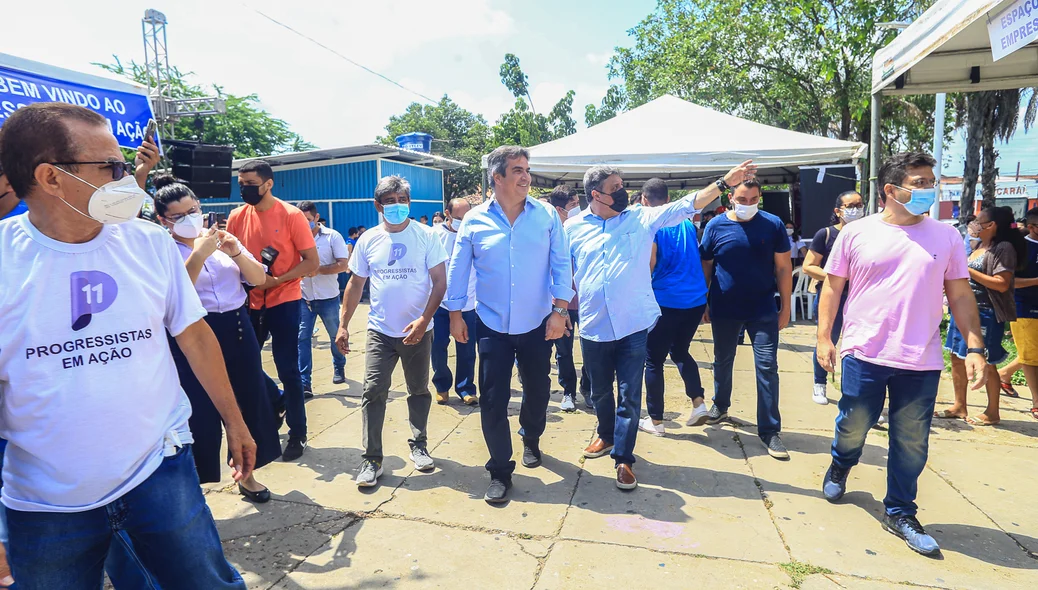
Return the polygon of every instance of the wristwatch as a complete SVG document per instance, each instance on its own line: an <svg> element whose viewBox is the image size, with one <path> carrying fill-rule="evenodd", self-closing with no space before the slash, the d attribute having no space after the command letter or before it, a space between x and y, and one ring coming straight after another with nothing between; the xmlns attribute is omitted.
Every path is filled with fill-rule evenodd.
<svg viewBox="0 0 1038 590"><path fill-rule="evenodd" d="M967 351L967 355L970 354L976 353L986 357L986 352L985 348L968 348Z"/></svg>
<svg viewBox="0 0 1038 590"><path fill-rule="evenodd" d="M722 193L730 189L731 187L725 181L723 177L721 177L714 183Z"/></svg>
<svg viewBox="0 0 1038 590"><path fill-rule="evenodd" d="M568 309L564 307L553 306L552 311L555 313L557 313L565 318L569 317Z"/></svg>

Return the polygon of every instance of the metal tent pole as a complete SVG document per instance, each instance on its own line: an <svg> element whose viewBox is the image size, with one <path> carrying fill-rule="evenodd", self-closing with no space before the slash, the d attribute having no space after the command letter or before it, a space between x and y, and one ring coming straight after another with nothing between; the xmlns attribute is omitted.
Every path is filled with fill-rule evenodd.
<svg viewBox="0 0 1038 590"><path fill-rule="evenodd" d="M943 133L945 125L946 95L943 93L936 94L935 119L933 142L933 156L937 162L935 172L936 182L939 187L943 166L942 158L943 156ZM938 197L935 201L930 210L930 216L935 219L939 219L941 196L939 193Z"/></svg>
<svg viewBox="0 0 1038 590"><path fill-rule="evenodd" d="M869 177L869 213L875 213L878 211L878 197L879 193L878 180L881 133L881 95L877 93L871 95L871 126L869 166L870 170Z"/></svg>

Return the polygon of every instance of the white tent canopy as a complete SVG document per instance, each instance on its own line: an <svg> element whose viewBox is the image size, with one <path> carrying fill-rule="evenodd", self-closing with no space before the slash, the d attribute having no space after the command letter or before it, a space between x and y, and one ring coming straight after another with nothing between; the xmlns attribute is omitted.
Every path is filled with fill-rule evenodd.
<svg viewBox="0 0 1038 590"><path fill-rule="evenodd" d="M1027 40L1038 35L1038 0L938 0L924 14L898 35L896 39L875 54L873 65L873 94L927 94L947 92L968 92L1038 86L1038 43ZM996 34L996 45L994 55L989 28Z"/></svg>
<svg viewBox="0 0 1038 590"><path fill-rule="evenodd" d="M775 128L722 113L666 95L575 134L530 148L530 165L535 185L549 187L561 181L580 184L586 169L596 165L611 165L621 169L627 182L636 185L652 177L661 177L674 186L702 186L705 180L712 180L747 159L753 159L759 166L758 176L764 184L785 184L796 180L799 166L853 162L863 156L867 145Z"/></svg>

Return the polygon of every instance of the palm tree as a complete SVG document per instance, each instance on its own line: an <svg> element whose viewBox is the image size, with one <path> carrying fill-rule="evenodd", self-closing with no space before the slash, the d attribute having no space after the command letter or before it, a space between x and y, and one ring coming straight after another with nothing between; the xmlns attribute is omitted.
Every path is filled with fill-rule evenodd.
<svg viewBox="0 0 1038 590"><path fill-rule="evenodd" d="M1038 115L1038 88L987 91L958 95L955 100L957 127L965 126L967 131L962 193L960 204L960 223L964 223L974 208L976 186L979 176L982 183L982 202L985 207L995 206L995 186L998 174L997 159L998 153L994 146L995 139L1008 140L1015 133L1019 116L1022 96L1028 93L1028 101L1024 115L1024 129L1029 130ZM981 164L983 164L983 173L981 178Z"/></svg>

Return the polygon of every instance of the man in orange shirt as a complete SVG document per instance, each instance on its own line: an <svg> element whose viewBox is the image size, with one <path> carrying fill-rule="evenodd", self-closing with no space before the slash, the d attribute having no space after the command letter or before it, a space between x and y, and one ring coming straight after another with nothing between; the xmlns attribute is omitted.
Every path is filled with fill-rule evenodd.
<svg viewBox="0 0 1038 590"><path fill-rule="evenodd" d="M232 211L228 217L227 228L253 256L268 267L267 283L253 289L249 296L250 315L261 346L266 342L268 335L272 338L272 351L279 378L284 390L284 402L289 430L289 440L282 456L284 461L295 460L301 456L306 445L306 422L303 387L298 365L298 329L300 321L301 278L314 272L319 266L318 252L307 220L299 209L273 196L273 173L270 165L262 160L253 160L240 167L238 178L242 199L246 204Z"/></svg>

